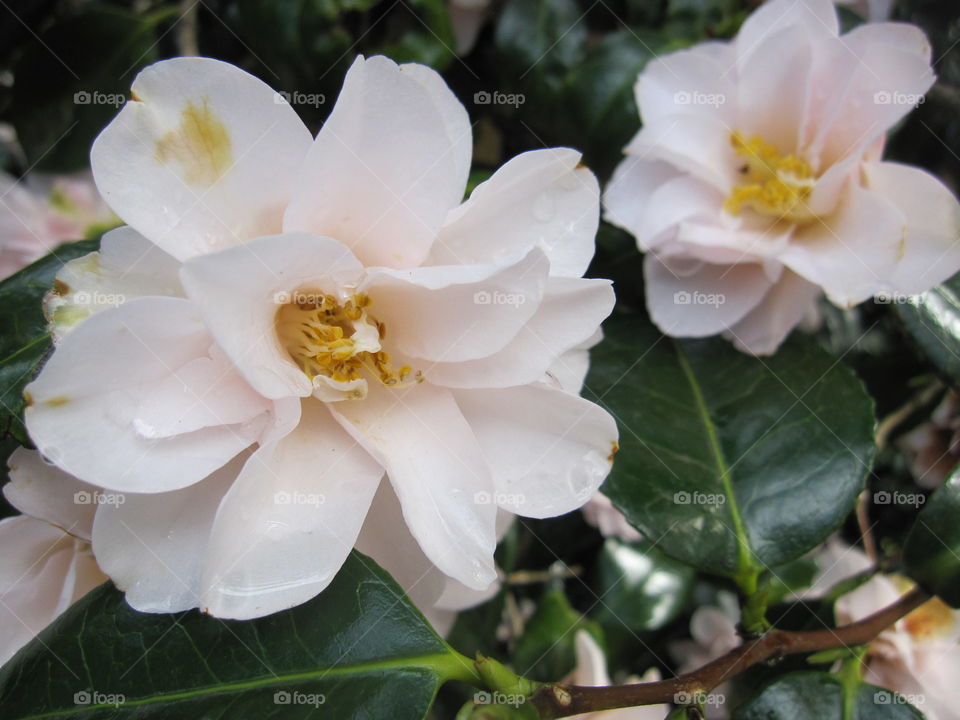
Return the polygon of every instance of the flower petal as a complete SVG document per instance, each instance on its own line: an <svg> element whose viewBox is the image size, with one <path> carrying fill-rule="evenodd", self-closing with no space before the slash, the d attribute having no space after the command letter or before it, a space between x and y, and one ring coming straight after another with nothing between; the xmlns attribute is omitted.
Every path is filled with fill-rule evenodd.
<svg viewBox="0 0 960 720"><path fill-rule="evenodd" d="M779 346L787 336L803 319L813 306L821 291L819 287L809 282L792 272L786 271L753 310L728 330L729 335L740 350L755 355L769 355L776 351Z"/></svg>
<svg viewBox="0 0 960 720"><path fill-rule="evenodd" d="M495 578L493 555L496 543L495 528L495 505L482 500L489 498L493 485L481 448L449 391L425 383L397 391L372 383L366 400L338 403L330 408L335 418L382 464L401 503L405 520L424 553L444 573L477 590L486 589Z"/></svg>
<svg viewBox="0 0 960 720"><path fill-rule="evenodd" d="M348 71L338 101L306 157L298 182L299 189L284 216L284 229L306 231L335 238L346 245L366 264L402 268L419 265L427 255L447 212L463 199L471 155L471 128L465 109L434 72L415 65L399 65L379 56L367 59L359 57Z"/></svg>
<svg viewBox="0 0 960 720"><path fill-rule="evenodd" d="M97 492L96 487L83 482L60 470L44 460L39 452L21 447L13 452L8 459L10 482L3 486L3 494L9 503L22 513L54 525L73 536L86 540L90 539L96 506L93 495Z"/></svg>
<svg viewBox="0 0 960 720"><path fill-rule="evenodd" d="M896 291L908 294L923 292L953 276L960 268L960 205L950 190L931 174L921 169L889 162L866 163L862 166L866 187L887 199L905 216L907 225L898 265L890 280L891 287Z"/></svg>
<svg viewBox="0 0 960 720"><path fill-rule="evenodd" d="M372 268L360 289L370 295L370 314L386 326L387 345L396 348L407 355L428 360L455 362L486 357L505 347L538 310L547 282L550 262L540 249L534 248L521 257L501 265L433 266L404 270Z"/></svg>
<svg viewBox="0 0 960 720"><path fill-rule="evenodd" d="M206 356L212 341L196 309L186 299L141 298L90 317L82 326L64 338L39 375L24 391L30 400L24 417L31 437L41 452L68 473L99 486L123 492L161 492L187 486L208 475L255 440L259 429L255 424L213 426L172 437L151 440L139 432L147 425L138 421L143 402L155 386L198 358ZM172 406L166 410L170 416L207 412L204 399L188 393L156 399ZM263 411L270 409L265 401Z"/></svg>
<svg viewBox="0 0 960 720"><path fill-rule="evenodd" d="M0 520L0 545L5 549L0 555L0 627L4 628L0 641L0 664L4 663L20 648L78 599L105 580L85 545L45 522L26 516L16 516Z"/></svg>
<svg viewBox="0 0 960 720"><path fill-rule="evenodd" d="M137 611L159 613L179 612L200 606L201 579L206 560L210 533L217 508L251 453L245 451L203 480L188 487L170 492L147 495L131 493L122 496L122 502L100 504L93 527L93 549L101 568L126 595L127 602Z"/></svg>
<svg viewBox="0 0 960 720"><path fill-rule="evenodd" d="M182 260L280 230L282 214L291 193L296 171L313 141L308 130L287 102L260 80L234 66L213 59L191 57L166 60L146 68L134 79L130 100L92 145L91 162L98 189L112 208L127 223L176 258Z"/></svg>
<svg viewBox="0 0 960 720"><path fill-rule="evenodd" d="M180 263L130 227L125 226L110 231L103 235L99 251L68 261L57 274L54 289L45 299L45 312L50 321L56 341L92 314L139 297L152 296L184 297L178 275Z"/></svg>
<svg viewBox="0 0 960 720"><path fill-rule="evenodd" d="M811 41L838 37L839 27L836 9L831 0L768 0L750 14L741 27L734 42L737 55L737 69L739 73L753 60L754 54L764 41L783 29L797 27L803 29L807 38Z"/></svg>
<svg viewBox="0 0 960 720"><path fill-rule="evenodd" d="M565 391L541 383L512 388L456 391L455 397L463 415L473 430L493 473L495 492L494 499L499 507L521 516L538 518L553 517L577 509L588 501L609 473L618 435L616 423L608 413L597 405Z"/></svg>
<svg viewBox="0 0 960 720"><path fill-rule="evenodd" d="M504 348L486 358L461 362L438 362L428 366L424 372L424 377L434 384L461 388L506 387L526 384L540 380L561 355L591 337L613 308L615 298L610 281L590 279L550 277L541 305L530 320Z"/></svg>
<svg viewBox="0 0 960 720"><path fill-rule="evenodd" d="M581 154L565 147L526 152L511 159L490 178L475 189L468 200L449 214L431 254L429 265L450 265L498 262L528 248L540 247L550 260L552 275L582 277L594 253L594 242L599 220L599 189L596 179L588 169L579 166Z"/></svg>
<svg viewBox="0 0 960 720"><path fill-rule="evenodd" d="M849 188L834 214L810 223L795 233L790 244L780 255L781 261L797 274L822 287L831 301L842 307L849 307L888 289L908 232L906 218L892 203L877 192L855 186Z"/></svg>
<svg viewBox="0 0 960 720"><path fill-rule="evenodd" d="M312 383L280 344L275 328L276 312L296 291L338 293L341 284L356 282L363 268L350 251L337 241L304 233L288 233L281 235L258 238L243 245L186 262L180 272L184 287L204 318L214 338L239 371L260 394L273 399L294 396L304 397L312 393Z"/></svg>
<svg viewBox="0 0 960 720"><path fill-rule="evenodd" d="M643 250L650 246L641 231L652 196L660 187L673 178L682 177L680 171L670 163L628 155L620 162L606 186L603 195L604 220L634 235Z"/></svg>
<svg viewBox="0 0 960 720"><path fill-rule="evenodd" d="M242 619L259 617L303 603L321 592L333 579L353 547L384 471L332 418L325 404L309 399L303 403L303 414L298 428L282 439L262 446L250 458L218 509L211 534L202 597L204 610L215 616Z"/></svg>
<svg viewBox="0 0 960 720"><path fill-rule="evenodd" d="M665 334L677 337L703 337L715 334L735 324L757 305L773 284L761 264L747 262L731 265L722 265L693 261L693 271L680 273L672 258L668 264L652 255L648 255L644 262L645 288L648 308L653 321Z"/></svg>

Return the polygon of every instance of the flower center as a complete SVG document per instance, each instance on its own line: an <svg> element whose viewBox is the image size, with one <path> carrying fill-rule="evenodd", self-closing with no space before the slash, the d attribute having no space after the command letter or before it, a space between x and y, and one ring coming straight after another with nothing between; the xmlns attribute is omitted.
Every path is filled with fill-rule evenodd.
<svg viewBox="0 0 960 720"><path fill-rule="evenodd" d="M739 214L744 207L779 220L804 221L814 217L807 205L814 183L810 166L803 160L794 155L781 156L777 148L757 136L747 139L739 131L731 134L731 142L737 155L743 157L744 161L739 170L742 180L725 200L724 207L731 214Z"/></svg>
<svg viewBox="0 0 960 720"><path fill-rule="evenodd" d="M276 328L281 344L310 380L322 376L339 383L347 383L361 379L365 369L386 386L395 386L406 382L412 371L412 367L404 366L397 370L392 367L389 354L380 348L387 329L368 315L367 309L371 303L370 298L363 293L354 294L342 302L331 294L298 292L277 311ZM412 379L420 381L419 371Z"/></svg>

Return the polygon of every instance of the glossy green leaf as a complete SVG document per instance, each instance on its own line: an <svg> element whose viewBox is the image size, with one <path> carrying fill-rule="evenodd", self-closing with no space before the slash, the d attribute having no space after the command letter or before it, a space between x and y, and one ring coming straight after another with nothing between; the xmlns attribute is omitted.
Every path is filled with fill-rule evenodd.
<svg viewBox="0 0 960 720"><path fill-rule="evenodd" d="M956 385L960 385L960 276L956 276L946 282L918 296L888 298L910 334L923 353Z"/></svg>
<svg viewBox="0 0 960 720"><path fill-rule="evenodd" d="M953 607L960 607L960 472L955 472L927 501L917 518L906 540L903 557L907 573L929 591L936 594Z"/></svg>
<svg viewBox="0 0 960 720"><path fill-rule="evenodd" d="M637 77L649 60L666 48L669 44L657 34L643 31L623 30L607 35L587 52L582 62L577 64L570 78L575 100L570 108L578 114L582 139L578 146L585 150L587 165L602 176L607 177L622 156L622 149L639 129L640 121L633 90Z"/></svg>
<svg viewBox="0 0 960 720"><path fill-rule="evenodd" d="M633 632L651 631L661 628L676 617L689 597L694 574L693 569L666 556L646 541L630 544L614 539L607 539L597 560L594 590L602 600L596 606L594 617L615 632L622 632L626 629Z"/></svg>
<svg viewBox="0 0 960 720"><path fill-rule="evenodd" d="M757 696L741 705L733 713L732 720L922 720L923 714L908 703L908 699L882 688L866 684L857 684L847 688L838 676L817 672L797 672L783 676L769 685Z"/></svg>
<svg viewBox="0 0 960 720"><path fill-rule="evenodd" d="M670 555L704 570L745 580L760 571L786 563L815 547L842 524L863 486L874 453L872 404L854 373L806 338L795 337L770 358L757 358L741 353L725 340L679 341L664 337L641 315L616 316L605 324L605 341L595 349L584 396L606 405L619 421L621 447L603 491L651 541Z"/></svg>
<svg viewBox="0 0 960 720"><path fill-rule="evenodd" d="M22 444L29 442L21 419L24 407L23 389L33 378L51 346L47 325L42 308L42 299L51 288L56 274L65 262L93 251L99 247L99 238L61 245L50 254L0 282L0 325L3 329L0 339L0 430L0 438Z"/></svg>
<svg viewBox="0 0 960 720"><path fill-rule="evenodd" d="M440 684L449 679L474 679L473 663L451 650L435 633L390 577L367 558L354 552L329 587L314 600L290 610L252 621L222 621L195 611L173 615L137 613L127 605L121 593L108 585L98 588L66 612L0 670L0 702L5 720L70 717L158 719L193 718L300 718L313 717L418 720L425 717Z"/></svg>
<svg viewBox="0 0 960 720"><path fill-rule="evenodd" d="M602 637L602 632L597 624L580 615L570 604L561 590L548 590L541 598L534 614L527 623L524 633L519 640L512 658L511 667L519 675L538 681L558 681L574 669L575 662L574 636L580 630L585 630L598 639Z"/></svg>

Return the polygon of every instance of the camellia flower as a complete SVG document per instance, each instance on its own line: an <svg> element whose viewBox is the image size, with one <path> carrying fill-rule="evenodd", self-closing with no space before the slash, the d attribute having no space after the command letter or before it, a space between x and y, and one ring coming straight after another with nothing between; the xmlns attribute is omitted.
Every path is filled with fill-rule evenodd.
<svg viewBox="0 0 960 720"><path fill-rule="evenodd" d="M119 221L99 196L89 173L59 176L33 175L19 179L0 172L0 278L6 277L46 254L62 243L92 237L105 229L118 225Z"/></svg>
<svg viewBox="0 0 960 720"><path fill-rule="evenodd" d="M75 502L74 491L92 500L94 488L76 482L42 460L37 452L19 448L9 458L11 482L4 486L4 493L9 502L23 512L37 513L37 517L23 515L6 518L0 521L0 601L0 665L77 600L108 579L99 569L90 550L90 532L93 519L93 504ZM62 484L55 495L45 494L52 486L48 483Z"/></svg>
<svg viewBox="0 0 960 720"><path fill-rule="evenodd" d="M898 439L897 444L906 454L910 460L910 470L919 486L930 489L935 488L943 484L960 463L960 398L954 391L948 391L931 416L930 421L918 426Z"/></svg>
<svg viewBox="0 0 960 720"><path fill-rule="evenodd" d="M878 294L918 294L960 271L960 205L938 179L919 169L880 160L886 132L920 102L933 81L929 44L920 29L905 24L869 23L840 37L835 9L830 0L769 0L748 17L734 41L706 43L661 57L647 65L636 83L636 97L644 126L631 142L605 193L606 218L634 235L646 256L644 269L647 304L653 320L667 335L696 338L724 332L740 349L759 354L773 352L824 292L834 304L847 308Z"/></svg>
<svg viewBox="0 0 960 720"><path fill-rule="evenodd" d="M245 72L215 60L189 57L157 63L136 77L129 102L95 142L91 162L99 190L128 227L112 232L99 255L72 262L61 274L51 309L60 343L36 380L27 387L26 426L40 450L66 472L109 492L124 493L126 503L98 506L91 539L97 560L137 610L166 612L197 606L217 616L249 619L302 603L325 588L355 544L397 575L417 565L407 589L431 570L454 586L439 588L440 598L490 591L498 514L550 517L582 506L607 475L618 431L610 415L558 384L614 304L609 281L581 279L592 256L599 211L598 184L571 149L542 150L519 155L462 201L471 157L471 129L465 110L434 71L377 57L355 61L335 107L315 141L283 98ZM423 558L397 552L406 543L394 522L363 524L382 509L401 519ZM119 284L120 306L81 309L78 298ZM150 282L128 282L152 268Z"/></svg>
<svg viewBox="0 0 960 720"><path fill-rule="evenodd" d="M960 717L960 692L956 680L960 671L960 657L957 652L960 635L960 613L950 608L938 598L933 598L884 631L871 644L866 659L865 681L897 692L919 708L928 720L955 720ZM891 604L912 587L911 582L903 578L878 574L856 589L838 599L836 605L837 620L841 623L856 622ZM847 549L855 559L846 563L855 566L869 566L869 561L858 549Z"/></svg>
<svg viewBox="0 0 960 720"><path fill-rule="evenodd" d="M588 632L580 629L575 636L576 667L568 679L571 684L595 687L606 687L612 684L603 650ZM669 711L669 705L657 704L588 713L572 716L584 720L662 720ZM628 678L626 682L630 683L659 681L661 677L657 668L651 668L641 677Z"/></svg>

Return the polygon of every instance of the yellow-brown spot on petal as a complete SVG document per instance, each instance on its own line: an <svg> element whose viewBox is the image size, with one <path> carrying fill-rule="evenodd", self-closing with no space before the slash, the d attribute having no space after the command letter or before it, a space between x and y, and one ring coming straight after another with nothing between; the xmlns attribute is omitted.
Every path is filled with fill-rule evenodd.
<svg viewBox="0 0 960 720"><path fill-rule="evenodd" d="M232 144L228 130L221 120L213 113L205 100L199 105L189 102L182 112L179 127L165 134L156 144L155 156L159 163L175 167L185 182L193 185L210 186L222 177L232 164Z"/></svg>
<svg viewBox="0 0 960 720"><path fill-rule="evenodd" d="M64 282L55 278L53 286L54 291L57 295L64 296L70 293L70 287Z"/></svg>
<svg viewBox="0 0 960 720"><path fill-rule="evenodd" d="M611 464L614 462L615 455L619 452L620 447L618 443L615 441L611 443L611 451L607 459Z"/></svg>
<svg viewBox="0 0 960 720"><path fill-rule="evenodd" d="M70 398L64 395L60 395L49 399L44 403L50 407L59 407L64 405L70 402Z"/></svg>
<svg viewBox="0 0 960 720"><path fill-rule="evenodd" d="M137 95L135 91L131 90L130 95L130 100L136 102L142 102L142 99Z"/></svg>
<svg viewBox="0 0 960 720"><path fill-rule="evenodd" d="M951 608L938 598L934 598L907 615L904 620L905 627L914 638L921 640L925 640L948 635L955 625L955 616Z"/></svg>
<svg viewBox="0 0 960 720"><path fill-rule="evenodd" d="M26 407L31 407L34 403L34 399L30 393L25 391L23 395Z"/></svg>

